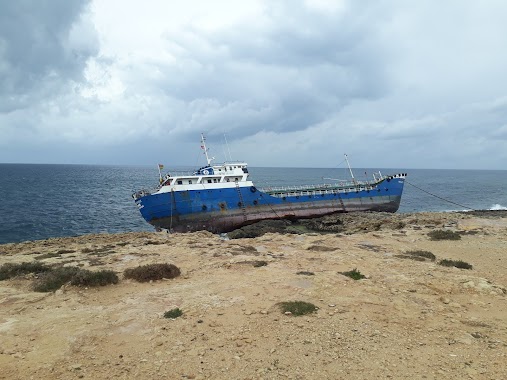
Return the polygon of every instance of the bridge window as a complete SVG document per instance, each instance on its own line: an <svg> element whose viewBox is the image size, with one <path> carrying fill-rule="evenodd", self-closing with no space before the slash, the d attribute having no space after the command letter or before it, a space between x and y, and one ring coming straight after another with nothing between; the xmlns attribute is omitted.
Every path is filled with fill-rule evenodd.
<svg viewBox="0 0 507 380"><path fill-rule="evenodd" d="M212 180L210 179L207 180L208 183L212 183Z"/></svg>
<svg viewBox="0 0 507 380"><path fill-rule="evenodd" d="M179 180L176 182L180 185L182 185L182 181L180 180Z"/></svg>
<svg viewBox="0 0 507 380"><path fill-rule="evenodd" d="M191 184L192 184L192 180L189 180L188 183Z"/></svg>

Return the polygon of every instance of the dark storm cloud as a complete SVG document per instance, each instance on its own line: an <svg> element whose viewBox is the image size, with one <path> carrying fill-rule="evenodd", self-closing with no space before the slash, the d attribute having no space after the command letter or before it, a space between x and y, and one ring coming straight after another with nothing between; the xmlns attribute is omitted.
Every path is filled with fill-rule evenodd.
<svg viewBox="0 0 507 380"><path fill-rule="evenodd" d="M495 169L507 160L505 77L507 50L503 49L506 26L507 2L492 0L486 5L469 0L445 2L401 2L397 0L365 1L286 0L275 1L259 0L253 4L197 1L179 2L152 0L145 4L134 0L81 2L63 1L0 1L0 161L48 162L44 153L55 162L67 162L70 155L77 162L159 162L168 157L175 163L192 165L199 150L199 133L205 132L216 154L226 132L234 157L249 160L252 165L333 166L341 152L347 152L358 167L367 165L427 167L473 167L479 165L473 157L481 156L481 166Z"/></svg>
<svg viewBox="0 0 507 380"><path fill-rule="evenodd" d="M177 65L170 65L165 68L163 85L166 94L185 103L190 103L200 99L213 99L213 108L206 102L202 102L202 107L194 110L200 117L194 119L187 132L192 133L203 128L212 133L230 131L235 137L252 135L262 130L281 132L303 130L326 119L351 101L358 99L375 99L389 92L389 78L385 70L385 59L380 52L379 42L376 32L384 21L381 17L373 18L366 23L360 20L373 16L375 6L354 19L355 4L340 14L328 14L310 9L301 2L277 2L266 10L266 20L260 25L242 26L207 34L188 29L181 33L168 36L168 42L177 48L180 60Z"/></svg>
<svg viewBox="0 0 507 380"><path fill-rule="evenodd" d="M76 0L19 0L13 1L1 0L0 8L0 111L8 111L29 106L33 102L51 94L55 94L68 79L80 81L87 58L97 52L97 43L95 35L86 25L80 24L80 16L88 5L88 1Z"/></svg>

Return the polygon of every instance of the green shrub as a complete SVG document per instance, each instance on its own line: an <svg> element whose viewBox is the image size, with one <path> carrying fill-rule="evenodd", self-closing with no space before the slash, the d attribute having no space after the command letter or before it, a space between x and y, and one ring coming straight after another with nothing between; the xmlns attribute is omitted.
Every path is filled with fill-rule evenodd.
<svg viewBox="0 0 507 380"><path fill-rule="evenodd" d="M415 257L426 258L432 260L430 261L434 261L436 260L436 256L432 253L428 251L420 250L411 250L413 251L409 251L405 252L405 255L409 255Z"/></svg>
<svg viewBox="0 0 507 380"><path fill-rule="evenodd" d="M462 269L472 269L473 267L472 265L466 262L459 260L452 260L444 259L440 261L439 264L440 265L448 267L454 267Z"/></svg>
<svg viewBox="0 0 507 380"><path fill-rule="evenodd" d="M76 267L58 267L50 270L42 274L38 279L34 281L33 286L33 290L39 292L49 292L58 290L62 286L72 280L72 278L81 270Z"/></svg>
<svg viewBox="0 0 507 380"><path fill-rule="evenodd" d="M71 281L71 285L78 286L103 286L111 284L117 284L119 280L115 272L110 270L90 271L85 269L81 269L72 277Z"/></svg>
<svg viewBox="0 0 507 380"><path fill-rule="evenodd" d="M7 263L1 266L0 267L0 280L5 280L14 277L31 273L41 273L49 271L51 268L42 263L38 262L24 262L22 263Z"/></svg>
<svg viewBox="0 0 507 380"><path fill-rule="evenodd" d="M175 308L164 313L164 318L174 319L178 317L182 316L183 312L178 308Z"/></svg>
<svg viewBox="0 0 507 380"><path fill-rule="evenodd" d="M435 230L428 233L428 235L431 240L459 240L461 239L461 235L459 233L448 230Z"/></svg>
<svg viewBox="0 0 507 380"><path fill-rule="evenodd" d="M367 277L365 276L358 271L357 268L347 272L341 272L341 274L346 276L355 280L359 280Z"/></svg>
<svg viewBox="0 0 507 380"><path fill-rule="evenodd" d="M302 301L290 301L286 302L281 302L278 304L282 312L285 313L289 312L295 316L299 316L313 313L317 311L318 309L316 306L310 303Z"/></svg>
<svg viewBox="0 0 507 380"><path fill-rule="evenodd" d="M150 264L142 266L135 268L125 269L124 274L125 278L133 279L139 282L145 282L163 279L163 278L170 279L179 276L181 272L179 268L172 264Z"/></svg>

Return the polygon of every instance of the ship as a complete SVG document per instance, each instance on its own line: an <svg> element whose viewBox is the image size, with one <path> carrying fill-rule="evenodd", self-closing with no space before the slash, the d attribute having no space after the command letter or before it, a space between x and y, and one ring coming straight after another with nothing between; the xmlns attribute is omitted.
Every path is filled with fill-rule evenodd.
<svg viewBox="0 0 507 380"><path fill-rule="evenodd" d="M141 190L133 192L132 196L143 218L158 230L164 229L173 232L189 232L205 230L215 233L225 233L263 220L278 219L296 220L314 218L332 214L365 211L388 212L393 213L398 210L407 173L401 173L385 176L378 172L371 180L361 181L356 180L346 155L345 157L351 176L350 180L317 185L307 185L257 188L249 178L249 171L246 162L236 161L226 161L220 164L214 164L215 157L210 157L205 138L201 133L201 147L206 158L206 164L195 171L185 172L173 172L162 175L163 166L159 164L159 184L154 190Z"/></svg>

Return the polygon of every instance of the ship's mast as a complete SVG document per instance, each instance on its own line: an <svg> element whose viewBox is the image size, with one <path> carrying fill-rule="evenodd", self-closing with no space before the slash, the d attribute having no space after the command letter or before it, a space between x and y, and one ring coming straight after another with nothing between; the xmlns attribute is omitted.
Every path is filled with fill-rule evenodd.
<svg viewBox="0 0 507 380"><path fill-rule="evenodd" d="M211 163L215 158L213 157L210 158L208 155L208 148L206 147L205 138L203 133L201 133L201 147L204 151L206 157L207 163L209 166Z"/></svg>
<svg viewBox="0 0 507 380"><path fill-rule="evenodd" d="M353 182L356 183L358 182L356 181L351 168L350 164L348 160L347 154L344 154L346 162L347 162L348 168L350 172L352 179Z"/></svg>

